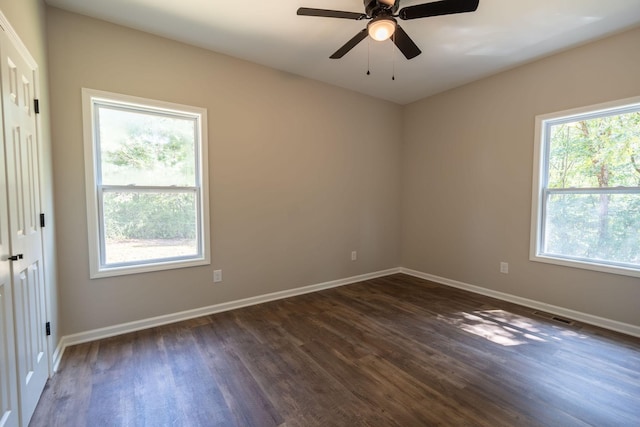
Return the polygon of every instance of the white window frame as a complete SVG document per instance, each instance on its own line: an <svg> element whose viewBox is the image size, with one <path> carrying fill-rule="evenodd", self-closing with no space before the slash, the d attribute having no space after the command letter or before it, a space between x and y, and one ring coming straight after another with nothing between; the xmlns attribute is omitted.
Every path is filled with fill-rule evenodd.
<svg viewBox="0 0 640 427"><path fill-rule="evenodd" d="M90 279L205 265L210 265L209 196L208 186L207 127L207 110L203 108L166 102L86 88L82 88L82 102L84 134L85 177L87 204L87 219L90 273ZM99 157L97 152L96 137L98 131L95 121L95 104L122 106L126 108L132 108L147 112L163 114L175 114L194 119L196 123L196 184L194 188L184 188L183 191L196 191L198 208L198 255L167 260L149 261L113 266L103 263L105 243L103 235L103 219L100 211L102 191L108 187L99 182ZM140 191L158 190L158 188L144 187L135 187Z"/></svg>
<svg viewBox="0 0 640 427"><path fill-rule="evenodd" d="M548 176L549 130L552 125L586 119L595 118L632 111L637 111L640 107L640 96L625 99L536 116L535 124L534 156L530 248L530 260L540 262L590 270L636 277L640 277L640 269L612 263L600 263L592 260L563 257L542 252L544 235L545 201L548 194L555 193L595 193L603 190L595 189L558 189L548 190L547 185ZM623 187L617 188L613 187L605 190L610 193L640 193L640 187Z"/></svg>

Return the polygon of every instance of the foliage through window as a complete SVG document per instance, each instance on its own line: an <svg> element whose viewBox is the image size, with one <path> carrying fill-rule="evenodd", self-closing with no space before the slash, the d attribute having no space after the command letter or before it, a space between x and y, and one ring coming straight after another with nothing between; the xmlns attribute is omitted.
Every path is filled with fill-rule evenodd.
<svg viewBox="0 0 640 427"><path fill-rule="evenodd" d="M532 259L558 263L632 275L640 275L640 98L619 103L598 106L580 110L537 117L536 123L538 164L533 168L540 174L534 180L534 208L532 232Z"/></svg>
<svg viewBox="0 0 640 427"><path fill-rule="evenodd" d="M207 214L206 191L205 133L206 113L203 109L90 90L83 89L85 121L85 152L87 168L87 189L92 277L188 266L208 263Z"/></svg>

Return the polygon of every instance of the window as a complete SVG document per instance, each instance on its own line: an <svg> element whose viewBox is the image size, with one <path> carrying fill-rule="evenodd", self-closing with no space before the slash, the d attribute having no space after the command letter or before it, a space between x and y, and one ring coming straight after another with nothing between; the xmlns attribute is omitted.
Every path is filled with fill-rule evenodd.
<svg viewBox="0 0 640 427"><path fill-rule="evenodd" d="M83 101L87 206L89 237L90 270L92 278L209 264L208 202L206 156L206 110L199 108L145 99L83 88Z"/></svg>
<svg viewBox="0 0 640 427"><path fill-rule="evenodd" d="M640 97L622 101L536 117L536 141L533 189L531 251L532 260L640 277Z"/></svg>

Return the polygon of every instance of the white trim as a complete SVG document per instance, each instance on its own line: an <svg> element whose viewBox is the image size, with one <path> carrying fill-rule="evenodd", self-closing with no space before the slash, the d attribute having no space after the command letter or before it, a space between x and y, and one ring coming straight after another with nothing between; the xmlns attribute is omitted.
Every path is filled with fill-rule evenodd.
<svg viewBox="0 0 640 427"><path fill-rule="evenodd" d="M560 111L537 115L536 118L539 118L544 121L552 120L569 119L579 118L585 114L600 115L613 111L619 110L621 107L634 105L640 103L640 96L635 96L622 99L605 102L591 105L578 107Z"/></svg>
<svg viewBox="0 0 640 427"><path fill-rule="evenodd" d="M400 273L505 301L563 316L575 320L633 336L640 337L640 326L628 324L528 299L433 275L402 267L389 269L302 287L243 299L146 319L78 333L62 337L53 355L53 371L57 372L64 353L67 347L132 332L204 316L268 302L347 285L394 274Z"/></svg>
<svg viewBox="0 0 640 427"><path fill-rule="evenodd" d="M21 53L28 64L30 68L35 69L39 68L37 63L31 54L28 49L12 26L11 26L10 22L2 12L0 9L0 24L15 46Z"/></svg>
<svg viewBox="0 0 640 427"><path fill-rule="evenodd" d="M535 117L532 192L529 259L532 261L590 270L635 277L640 277L640 269L632 267L620 266L608 263L600 263L595 260L578 260L541 252L544 214L543 200L544 196L543 192L546 186L548 154L546 141L549 137L546 122L558 122L569 121L587 116L592 117L598 117L610 113L640 105L640 96L623 99L546 114L540 114ZM617 190L614 188L608 188L613 192Z"/></svg>
<svg viewBox="0 0 640 427"><path fill-rule="evenodd" d="M66 349L65 340L66 337L62 337L62 338L59 342L52 356L52 374L51 374L50 373L50 377L54 375L51 375L56 372L57 372L65 350Z"/></svg>
<svg viewBox="0 0 640 427"><path fill-rule="evenodd" d="M460 289L520 305L558 315L584 323L623 333L631 336L640 337L640 326L625 323L557 306L481 287L454 280L441 277L406 268L399 268L401 273Z"/></svg>
<svg viewBox="0 0 640 427"><path fill-rule="evenodd" d="M399 273L401 268L390 269L312 285L262 295L180 312L97 329L70 335L62 337L61 341L56 352L61 357L66 347L145 329L182 321L213 314L291 297L355 283L389 275Z"/></svg>
<svg viewBox="0 0 640 427"><path fill-rule="evenodd" d="M530 226L530 244L529 259L534 260L537 256L540 245L541 221L543 216L542 207L542 196L541 194L543 186L542 179L545 173L543 164L540 159L546 156L543 152L545 136L543 130L543 116L538 115L535 119L535 130L533 160L532 196Z"/></svg>
<svg viewBox="0 0 640 427"><path fill-rule="evenodd" d="M205 108L150 99L86 88L82 88L83 137L84 141L85 181L90 277L91 279L205 265L210 265L210 227L208 161L208 121L207 112ZM125 104L131 107L180 115L194 120L198 123L197 130L198 131L195 158L199 175L195 184L198 192L200 238L202 246L200 256L187 259L154 262L114 267L101 265L100 258L101 237L99 225L101 221L98 204L98 175L96 171L99 169L95 138L96 128L94 117L96 103L119 105Z"/></svg>
<svg viewBox="0 0 640 427"><path fill-rule="evenodd" d="M632 268L621 266L616 266L605 264L601 264L594 261L584 261L565 258L555 257L549 254L541 254L535 255L531 254L530 260L540 262L574 268L578 268L583 269L601 272L636 277L640 277L640 271L636 268Z"/></svg>

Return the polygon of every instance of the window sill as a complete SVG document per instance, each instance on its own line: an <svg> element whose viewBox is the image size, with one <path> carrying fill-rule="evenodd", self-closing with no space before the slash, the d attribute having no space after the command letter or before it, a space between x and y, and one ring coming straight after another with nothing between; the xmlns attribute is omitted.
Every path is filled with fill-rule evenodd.
<svg viewBox="0 0 640 427"><path fill-rule="evenodd" d="M585 261L558 257L551 255L543 255L539 254L537 255L531 255L529 260L536 262L540 262L568 267L601 272L605 273L636 277L640 277L640 269L629 267L619 266L615 266L607 264L602 264L591 261Z"/></svg>
<svg viewBox="0 0 640 427"><path fill-rule="evenodd" d="M184 268L207 265L211 264L209 259L205 258L199 258L201 259L170 261L166 261L133 266L111 267L99 269L92 266L92 270L90 274L90 279L96 279L110 277L152 272Z"/></svg>

